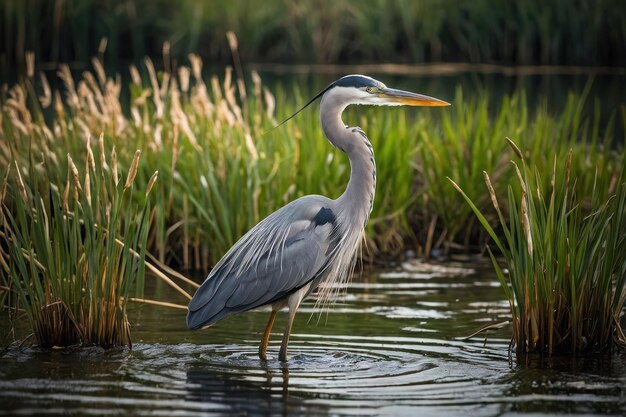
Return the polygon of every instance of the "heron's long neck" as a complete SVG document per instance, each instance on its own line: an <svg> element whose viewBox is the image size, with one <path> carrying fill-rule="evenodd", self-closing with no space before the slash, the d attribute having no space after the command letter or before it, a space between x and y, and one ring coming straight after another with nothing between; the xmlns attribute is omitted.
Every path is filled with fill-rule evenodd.
<svg viewBox="0 0 626 417"><path fill-rule="evenodd" d="M376 178L376 170L373 150L371 144L363 131L358 128L346 127L341 119L341 114L346 105L336 102L331 98L324 97L320 106L320 117L323 130L330 142L348 155L351 166L351 176L345 192L338 198L337 202L347 216L362 227L366 224L372 208L375 190Z"/></svg>

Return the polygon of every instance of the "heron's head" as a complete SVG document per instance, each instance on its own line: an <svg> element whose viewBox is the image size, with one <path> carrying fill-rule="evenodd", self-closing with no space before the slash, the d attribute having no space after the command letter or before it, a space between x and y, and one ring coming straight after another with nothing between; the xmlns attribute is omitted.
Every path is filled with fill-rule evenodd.
<svg viewBox="0 0 626 417"><path fill-rule="evenodd" d="M388 106L449 106L450 104L444 101L428 96L406 91L390 88L381 82L370 77L362 75L355 74L345 76L332 83L320 92L301 108L282 122L276 127L280 126L295 116L319 98L322 97L338 101L343 107L353 104Z"/></svg>
<svg viewBox="0 0 626 417"><path fill-rule="evenodd" d="M411 92L390 88L381 82L370 77L362 75L347 75L329 85L320 95L328 94L347 105L354 104L388 106L449 106L450 104L444 101L431 97Z"/></svg>

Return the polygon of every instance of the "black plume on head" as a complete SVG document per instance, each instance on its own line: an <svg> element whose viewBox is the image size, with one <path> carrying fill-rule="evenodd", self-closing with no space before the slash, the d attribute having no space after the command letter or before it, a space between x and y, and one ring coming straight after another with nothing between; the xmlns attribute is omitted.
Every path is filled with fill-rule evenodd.
<svg viewBox="0 0 626 417"><path fill-rule="evenodd" d="M294 117L314 102L333 87L349 87L360 88L373 86L374 87L379 87L380 83L369 77L356 74L354 75L347 75L335 81L327 86L302 107L282 122L273 128L272 130L281 126Z"/></svg>

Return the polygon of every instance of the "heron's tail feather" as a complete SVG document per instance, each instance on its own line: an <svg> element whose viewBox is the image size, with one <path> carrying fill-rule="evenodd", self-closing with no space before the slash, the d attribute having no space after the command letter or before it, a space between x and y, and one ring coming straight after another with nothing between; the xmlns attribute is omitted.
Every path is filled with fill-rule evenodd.
<svg viewBox="0 0 626 417"><path fill-rule="evenodd" d="M197 290L189 304L186 322L189 329L195 330L215 323L233 312L225 305L227 301L234 292L234 287L230 285L222 285L224 280L222 276L217 275L206 280Z"/></svg>

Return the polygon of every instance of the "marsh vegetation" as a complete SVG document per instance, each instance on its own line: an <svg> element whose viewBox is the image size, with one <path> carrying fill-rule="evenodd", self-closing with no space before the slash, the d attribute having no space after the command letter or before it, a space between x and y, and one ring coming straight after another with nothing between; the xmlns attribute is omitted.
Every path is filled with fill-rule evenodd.
<svg viewBox="0 0 626 417"><path fill-rule="evenodd" d="M57 72L63 86L55 91L45 74L37 72L31 55L26 79L2 91L0 164L5 167L2 197L2 232L6 243L1 250L3 299L20 315L24 308L42 345L92 341L105 345L130 343L124 305L130 296L141 298L146 253L151 254L150 265L172 265L181 270L208 270L238 238L261 219L289 201L306 194L340 195L349 175L349 163L324 142L315 111L302 113L296 122L270 130L306 98L294 87L296 104L286 98L284 90L270 91L256 72L245 78L235 76L232 70L212 75L203 72L201 59L191 54L188 66L172 67L168 54L161 71L147 58L141 68L130 66L130 83L126 86L118 75L107 74L100 60L93 59L93 69L77 77L65 65ZM599 107L589 109L588 88L579 94L570 94L558 115L549 111L543 99L530 111L524 91L505 97L495 113L489 113L489 97L468 98L458 89L450 112L375 112L351 109L346 118L367 131L377 154L379 185L363 260L397 257L409 247L426 259L434 252L478 251L494 237L496 254L502 254L509 263L512 291L501 270L499 274L514 315L517 348L552 352L556 348L601 348L620 338L618 323L624 301L623 193L625 154L614 130L624 131L626 112L617 112L602 126ZM579 332L571 327L559 328L560 322L583 325L597 337ZM473 203L473 208L444 178L451 177ZM516 156L504 138L511 136L521 145ZM509 169L510 160L522 157L522 170ZM534 252L518 252L529 239L535 243ZM51 337L56 322L67 336ZM499 200L494 213L495 195L509 195L509 199ZM555 287L568 291L568 296L555 295ZM590 315L601 318L602 323L588 323ZM181 305L189 296L179 287ZM484 172L489 172L489 189L484 184ZM482 213L478 222L471 212Z"/></svg>
<svg viewBox="0 0 626 417"><path fill-rule="evenodd" d="M626 3L618 0L440 1L343 1L235 0L215 6L205 1L7 0L0 3L0 303L0 410L10 413L88 414L94 412L176 414L393 414L498 415L510 413L624 414L626 299L626 114L623 97L626 49ZM453 103L446 109L348 108L343 121L366 131L376 155L378 188L357 271L328 311L315 308L316 294L305 301L295 322L289 362L276 361L277 345L270 344L267 363L258 362L256 350L266 314L235 315L203 332L188 332L184 325L188 299L212 266L251 227L286 203L309 193L336 198L344 191L351 170L347 158L325 141L314 106L275 129L330 81L354 71L370 75L396 87L431 95Z"/></svg>

